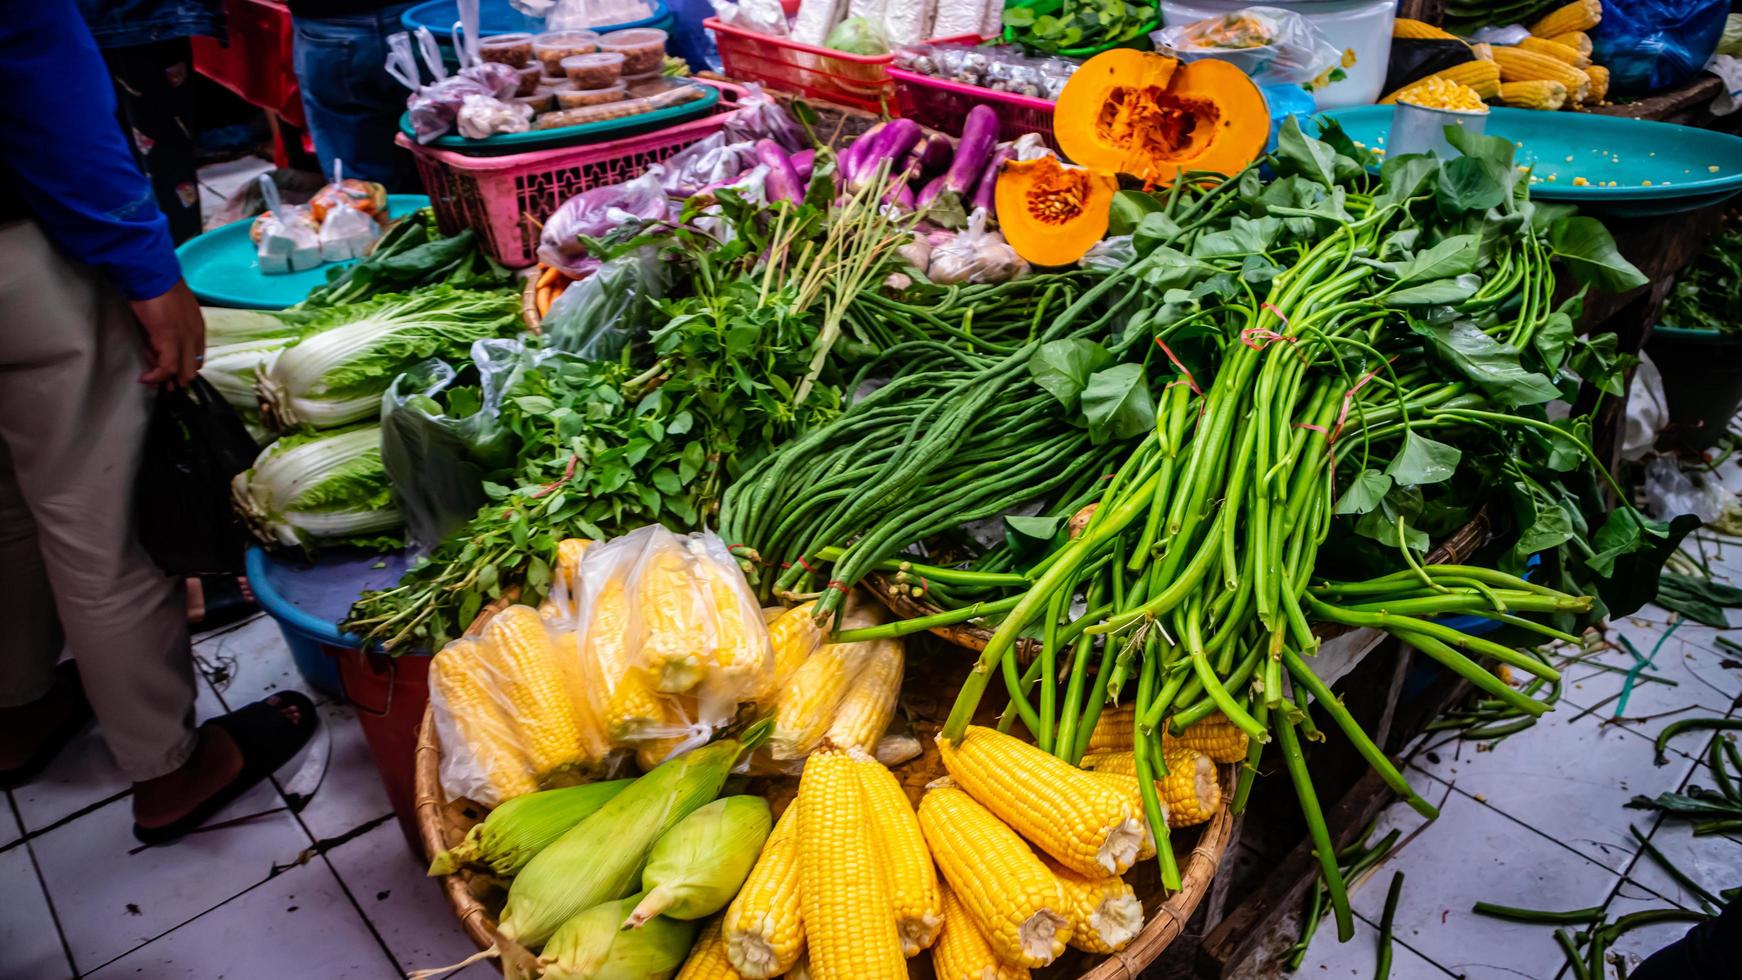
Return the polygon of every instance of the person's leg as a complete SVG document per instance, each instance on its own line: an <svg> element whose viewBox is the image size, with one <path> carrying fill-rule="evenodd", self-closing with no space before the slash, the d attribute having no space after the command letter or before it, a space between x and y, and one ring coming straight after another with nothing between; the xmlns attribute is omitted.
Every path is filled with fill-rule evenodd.
<svg viewBox="0 0 1742 980"><path fill-rule="evenodd" d="M394 144L408 92L385 72L386 35L399 30L398 17L406 5L336 18L295 18L294 65L301 90L305 115L323 172L330 176L334 159L343 159L345 176L380 182L396 193L420 190L409 154Z"/></svg>
<svg viewBox="0 0 1742 980"><path fill-rule="evenodd" d="M168 219L172 236L178 245L203 231L198 190L191 75L191 44L184 38L103 51L114 83L120 115L141 166L151 180L156 200Z"/></svg>
<svg viewBox="0 0 1742 980"><path fill-rule="evenodd" d="M135 380L146 364L138 330L124 301L91 270L64 259L30 221L0 228L0 430L36 530L37 545L69 648L78 662L88 697L120 769L136 782L162 776L179 768L194 750L194 676L180 590L150 560L132 533L132 490L141 455L153 393Z"/></svg>

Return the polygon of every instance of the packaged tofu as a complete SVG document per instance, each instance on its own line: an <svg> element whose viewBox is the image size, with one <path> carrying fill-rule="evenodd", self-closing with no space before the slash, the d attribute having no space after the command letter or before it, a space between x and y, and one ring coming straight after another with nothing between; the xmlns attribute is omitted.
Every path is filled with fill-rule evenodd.
<svg viewBox="0 0 1742 980"><path fill-rule="evenodd" d="M257 259L262 272L268 274L282 274L314 268L322 263L319 229L308 206L284 206L270 177L263 174L259 179L259 185L268 208L250 227L250 236L256 247Z"/></svg>

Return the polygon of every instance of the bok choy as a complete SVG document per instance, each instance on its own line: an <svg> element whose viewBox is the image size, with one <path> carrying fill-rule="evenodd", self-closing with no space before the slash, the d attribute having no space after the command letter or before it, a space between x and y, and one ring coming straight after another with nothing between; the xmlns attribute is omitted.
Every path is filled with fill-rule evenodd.
<svg viewBox="0 0 1742 980"><path fill-rule="evenodd" d="M511 291L469 291L441 285L410 294L389 294L364 303L335 307L296 319L312 331L280 355L259 377L256 390L266 422L280 432L329 428L369 418L378 413L382 394L394 378L413 364L432 357L461 358L475 340L510 335L518 329L519 298Z"/></svg>
<svg viewBox="0 0 1742 980"><path fill-rule="evenodd" d="M377 536L396 530L401 522L380 457L380 426L368 425L334 431L284 437L262 451L251 468L232 480L232 500L257 537L269 543L309 546L338 539Z"/></svg>

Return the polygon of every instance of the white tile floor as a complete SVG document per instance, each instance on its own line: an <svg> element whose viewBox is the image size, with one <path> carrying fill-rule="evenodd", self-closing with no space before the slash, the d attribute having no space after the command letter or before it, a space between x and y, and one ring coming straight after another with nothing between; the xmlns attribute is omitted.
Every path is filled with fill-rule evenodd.
<svg viewBox="0 0 1742 980"><path fill-rule="evenodd" d="M1393 871L1406 873L1395 925L1394 978L1564 978L1565 959L1549 927L1509 923L1474 915L1474 901L1558 911L1602 904L1610 917L1647 908L1698 907L1698 900L1642 854L1628 827L1637 828L1680 869L1712 893L1742 884L1742 841L1723 836L1693 837L1686 824L1624 806L1632 797L1713 783L1702 756L1710 744L1710 733L1690 733L1671 742L1666 765L1653 765L1653 738L1679 717L1734 716L1742 705L1742 670L1721 663L1742 660L1713 643L1719 631L1685 622L1663 643L1649 671L1675 684L1637 683L1617 719L1623 675L1593 664L1630 667L1634 659L1623 649L1606 650L1567 667L1561 705L1536 725L1485 750L1439 737L1418 744L1407 771L1413 784L1430 800L1446 799L1440 817L1379 866L1351 896L1359 924L1353 940L1339 945L1332 929L1322 925L1296 978L1372 976L1380 914ZM1682 935L1689 925L1669 923L1628 932L1613 948L1631 966ZM1648 656L1672 618L1662 609L1651 607L1612 626ZM1742 585L1742 541L1728 539L1718 548L1705 548L1720 579ZM1385 811L1378 834L1402 826L1406 837L1424 821L1400 803Z"/></svg>
<svg viewBox="0 0 1742 980"><path fill-rule="evenodd" d="M9 793L9 810L0 816L0 980L59 980L66 977L137 978L397 978L407 970L456 962L475 951L403 839L351 708L318 698L328 761L325 777L304 810L293 815L276 785L263 785L232 804L216 821L244 821L193 835L170 847L141 849L132 837L128 787L95 730L85 732L34 784ZM202 672L197 713L206 718L288 686L306 690L272 621L261 618L195 641ZM482 963L458 975L475 980L495 973ZM279 775L296 771L295 759Z"/></svg>

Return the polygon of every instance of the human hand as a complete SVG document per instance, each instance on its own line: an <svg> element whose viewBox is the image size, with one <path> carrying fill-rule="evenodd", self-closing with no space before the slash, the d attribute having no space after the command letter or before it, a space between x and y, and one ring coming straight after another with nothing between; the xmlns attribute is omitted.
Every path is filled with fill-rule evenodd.
<svg viewBox="0 0 1742 980"><path fill-rule="evenodd" d="M166 383L185 385L191 381L203 362L205 347L205 327L199 303L185 282L180 281L168 291L152 299L131 301L131 306L145 333L152 365L138 378L141 383L154 386Z"/></svg>

